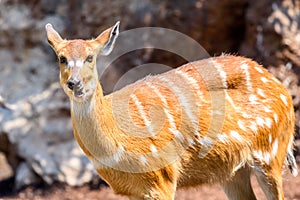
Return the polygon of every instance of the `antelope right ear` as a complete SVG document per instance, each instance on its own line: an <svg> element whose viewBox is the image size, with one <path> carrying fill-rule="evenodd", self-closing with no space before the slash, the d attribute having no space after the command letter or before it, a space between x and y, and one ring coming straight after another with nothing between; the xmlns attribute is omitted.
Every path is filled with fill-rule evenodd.
<svg viewBox="0 0 300 200"><path fill-rule="evenodd" d="M112 50L114 46L116 40L119 34L119 26L120 22L118 21L114 26L106 30L102 33L94 40L93 39L93 43L96 43L97 48L96 48L101 55L109 55Z"/></svg>
<svg viewBox="0 0 300 200"><path fill-rule="evenodd" d="M48 40L49 43L56 52L56 49L57 45L63 41L63 39L61 37L49 22L45 27L46 29Z"/></svg>

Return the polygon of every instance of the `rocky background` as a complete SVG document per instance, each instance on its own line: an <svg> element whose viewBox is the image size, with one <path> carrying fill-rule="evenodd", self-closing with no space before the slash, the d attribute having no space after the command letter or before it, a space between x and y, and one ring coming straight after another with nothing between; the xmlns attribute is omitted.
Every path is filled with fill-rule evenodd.
<svg viewBox="0 0 300 200"><path fill-rule="evenodd" d="M100 32L113 25L117 20L121 20L121 31L144 26L155 26L173 29L188 35L200 43L212 56L221 54L222 52L247 56L262 64L272 72L288 89L293 98L296 114L296 133L299 138L300 116L300 89L299 85L300 73L300 2L296 0L147 0L103 0L99 1L89 0L82 1L78 0L0 0L0 180L12 179L11 185L4 184L3 191L7 187L19 189L27 185L43 182L49 184L60 182L75 186L79 186L98 179L94 172L92 167L79 148L73 138L69 112L69 102L58 83L59 74L55 55L47 43L44 27L49 21L66 38L87 38L96 37ZM172 67L180 66L184 61L177 56L164 51L154 50L139 50L123 56L111 65L104 73L101 80L106 93L110 92L121 75L136 65L153 62L166 64ZM300 155L299 151L296 147L295 154Z"/></svg>

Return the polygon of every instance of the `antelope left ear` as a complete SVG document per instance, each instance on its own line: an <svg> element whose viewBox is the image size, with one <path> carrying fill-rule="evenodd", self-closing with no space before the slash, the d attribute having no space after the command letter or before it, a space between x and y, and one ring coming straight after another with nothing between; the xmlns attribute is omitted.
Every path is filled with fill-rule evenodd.
<svg viewBox="0 0 300 200"><path fill-rule="evenodd" d="M48 41L52 48L56 51L57 46L63 41L63 40L60 35L56 32L52 25L48 23L45 27L46 29L48 40Z"/></svg>
<svg viewBox="0 0 300 200"><path fill-rule="evenodd" d="M114 26L108 29L103 32L94 40L92 42L97 44L97 47L96 47L101 55L109 55L113 48L116 40L118 36L119 32L119 26L120 22L118 21Z"/></svg>

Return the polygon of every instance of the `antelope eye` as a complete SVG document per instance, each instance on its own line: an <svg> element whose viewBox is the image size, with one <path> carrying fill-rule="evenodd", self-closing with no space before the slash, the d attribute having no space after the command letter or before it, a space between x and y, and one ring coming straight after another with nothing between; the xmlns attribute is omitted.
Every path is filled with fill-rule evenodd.
<svg viewBox="0 0 300 200"><path fill-rule="evenodd" d="M62 64L67 64L67 58L63 56L60 56L59 58L59 62Z"/></svg>
<svg viewBox="0 0 300 200"><path fill-rule="evenodd" d="M89 55L86 59L85 61L89 62L90 64L93 60L93 55Z"/></svg>

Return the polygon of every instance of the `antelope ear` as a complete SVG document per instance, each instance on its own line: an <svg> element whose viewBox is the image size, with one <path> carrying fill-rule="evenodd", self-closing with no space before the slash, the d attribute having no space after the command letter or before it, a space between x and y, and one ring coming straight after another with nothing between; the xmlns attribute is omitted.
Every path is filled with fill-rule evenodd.
<svg viewBox="0 0 300 200"><path fill-rule="evenodd" d="M93 39L93 43L96 43L96 48L101 55L109 55L113 48L116 40L118 36L119 32L119 26L120 22L118 21L114 26L108 29L103 32L94 40Z"/></svg>
<svg viewBox="0 0 300 200"><path fill-rule="evenodd" d="M59 34L54 30L53 26L49 23L48 24L47 23L45 27L46 29L47 35L49 44L51 45L54 50L58 49L56 48L58 44L62 42L63 40Z"/></svg>

